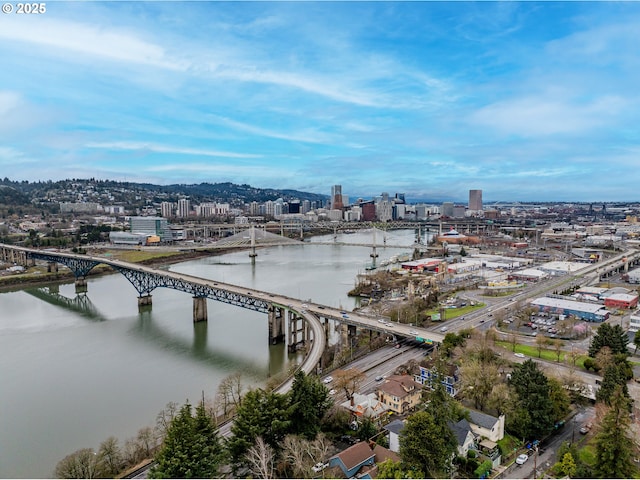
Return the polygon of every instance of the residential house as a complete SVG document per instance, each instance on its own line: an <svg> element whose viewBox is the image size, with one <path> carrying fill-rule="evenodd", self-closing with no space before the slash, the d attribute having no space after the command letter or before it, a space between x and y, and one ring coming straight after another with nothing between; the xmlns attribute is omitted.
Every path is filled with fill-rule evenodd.
<svg viewBox="0 0 640 480"><path fill-rule="evenodd" d="M434 382L438 380L439 376L434 361L429 361L426 366L419 366L419 373L414 376L414 380L418 383L429 388L433 389ZM460 374L459 369L455 364L446 365L446 370L444 378L441 381L449 395L453 396L457 395L460 382Z"/></svg>
<svg viewBox="0 0 640 480"><path fill-rule="evenodd" d="M396 462L400 461L400 457L394 452L386 448L380 446L372 442L362 441L346 449L329 459L329 467L338 467L342 472L345 478L371 479L377 477L377 464L381 463L388 459Z"/></svg>
<svg viewBox="0 0 640 480"><path fill-rule="evenodd" d="M505 416L501 415L497 418L482 412L474 410L469 410L470 424L473 431L477 436L488 439L493 442L497 442L503 438L504 438Z"/></svg>
<svg viewBox="0 0 640 480"><path fill-rule="evenodd" d="M400 432L404 427L406 423L402 420L394 420L388 424L383 427L388 433L387 437L388 439L389 450L396 452L400 452Z"/></svg>
<svg viewBox="0 0 640 480"><path fill-rule="evenodd" d="M358 422L362 421L365 417L380 425L387 416L390 411L389 407L380 401L374 392L366 395L354 393L350 399L340 405L351 413L354 421Z"/></svg>
<svg viewBox="0 0 640 480"><path fill-rule="evenodd" d="M448 425L454 434L458 443L457 451L458 455L466 459L469 450L476 450L476 436L473 432L469 422L464 418L456 423L449 421Z"/></svg>
<svg viewBox="0 0 640 480"><path fill-rule="evenodd" d="M421 399L421 385L413 380L409 375L394 375L389 377L377 387L377 398L383 403L392 411L399 414L403 414L408 412L415 408L419 403Z"/></svg>

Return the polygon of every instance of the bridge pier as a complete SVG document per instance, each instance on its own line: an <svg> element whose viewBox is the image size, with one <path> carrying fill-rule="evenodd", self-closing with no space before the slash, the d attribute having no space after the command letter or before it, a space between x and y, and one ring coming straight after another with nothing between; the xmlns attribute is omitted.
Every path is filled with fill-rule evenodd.
<svg viewBox="0 0 640 480"><path fill-rule="evenodd" d="M88 289L86 277L76 277L75 282L75 290L76 294L81 293L86 293Z"/></svg>
<svg viewBox="0 0 640 480"><path fill-rule="evenodd" d="M58 266L57 262L48 262L47 265L47 272L52 273L57 273L58 271Z"/></svg>
<svg viewBox="0 0 640 480"><path fill-rule="evenodd" d="M306 323L303 318L298 316L295 312L289 311L289 328L288 349L291 354L296 351L300 345L304 345L305 341L306 334L305 333Z"/></svg>
<svg viewBox="0 0 640 480"><path fill-rule="evenodd" d="M207 322L208 318L207 309L207 297L199 297L193 296L193 323L202 322Z"/></svg>
<svg viewBox="0 0 640 480"><path fill-rule="evenodd" d="M283 342L285 338L284 317L285 319L284 309L279 307L271 306L268 313L269 331L269 343L273 345Z"/></svg>
<svg viewBox="0 0 640 480"><path fill-rule="evenodd" d="M138 298L138 305L139 311L144 309L149 308L152 306L152 295L148 294L146 295L140 295Z"/></svg>

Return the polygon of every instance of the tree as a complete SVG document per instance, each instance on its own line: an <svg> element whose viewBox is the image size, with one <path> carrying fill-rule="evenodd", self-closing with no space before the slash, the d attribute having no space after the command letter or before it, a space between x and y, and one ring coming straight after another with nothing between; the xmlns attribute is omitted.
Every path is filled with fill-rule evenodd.
<svg viewBox="0 0 640 480"><path fill-rule="evenodd" d="M241 464L244 455L253 444L258 436L262 437L264 441L277 451L282 440L289 431L291 423L290 419L289 402L287 396L273 392L267 392L261 389L255 389L248 392L244 397L242 403L237 409L235 419L231 428L232 437L227 439L227 445L234 468Z"/></svg>
<svg viewBox="0 0 640 480"><path fill-rule="evenodd" d="M612 326L607 323L602 323L599 327L596 333L593 337L588 352L590 357L595 358L600 349L606 346L608 346L613 354L620 353L628 355L627 345L628 339L626 334L620 325L616 325Z"/></svg>
<svg viewBox="0 0 640 480"><path fill-rule="evenodd" d="M301 370L296 373L289 396L289 403L291 411L291 432L295 434L299 434L309 439L313 439L320 430L322 420L333 403L328 393L328 389L314 377L308 376Z"/></svg>
<svg viewBox="0 0 640 480"><path fill-rule="evenodd" d="M632 462L633 455L637 453L637 446L631 433L629 413L630 401L624 394L621 386L618 386L613 393L610 405L607 409L601 421L599 430L595 437L596 459L594 471L598 478L631 478L635 472Z"/></svg>
<svg viewBox="0 0 640 480"><path fill-rule="evenodd" d="M552 417L554 421L558 421L564 419L570 411L571 403L571 399L569 393L563 386L560 381L554 378L548 379L549 389L549 396L552 406Z"/></svg>
<svg viewBox="0 0 640 480"><path fill-rule="evenodd" d="M552 343L554 351L556 354L556 361L560 363L560 358L562 353L562 349L563 343L561 340L557 339L553 339Z"/></svg>
<svg viewBox="0 0 640 480"><path fill-rule="evenodd" d="M149 473L150 478L212 478L218 474L218 467L221 461L221 446L217 429L211 416L207 413L203 401L196 407L195 418L192 414L192 406L187 402L172 421L163 444L155 458L156 463Z"/></svg>
<svg viewBox="0 0 640 480"><path fill-rule="evenodd" d="M362 383L366 378L365 374L360 369L355 368L344 370L339 370L334 373L334 384L337 389L341 389L345 392L347 399L350 399L353 394L357 391Z"/></svg>
<svg viewBox="0 0 640 480"><path fill-rule="evenodd" d="M547 344L547 338L543 335L537 335L535 341L538 353L538 357L541 358L541 353L544 348Z"/></svg>
<svg viewBox="0 0 640 480"><path fill-rule="evenodd" d="M615 363L610 363L604 371L603 378L600 387L596 393L596 401L606 403L607 405L611 405L611 400L616 390L619 386L623 395L628 399L630 399L628 388L626 384L626 379L624 373L624 368L621 364Z"/></svg>
<svg viewBox="0 0 640 480"><path fill-rule="evenodd" d="M156 430L160 438L164 439L169 428L179 409L179 404L175 402L170 402L166 404L164 409L160 411L156 417Z"/></svg>
<svg viewBox="0 0 640 480"><path fill-rule="evenodd" d="M464 395L474 401L475 408L484 411L490 394L494 387L498 382L500 377L498 367L493 363L482 362L472 357L465 357L462 361L461 368L462 388Z"/></svg>
<svg viewBox="0 0 640 480"><path fill-rule="evenodd" d="M517 394L518 400L517 418L514 418L515 433L521 438L540 439L550 432L554 425L553 406L550 397L550 389L547 378L539 369L537 364L533 360L528 359L513 370L510 382Z"/></svg>
<svg viewBox="0 0 640 480"><path fill-rule="evenodd" d="M450 462L457 448L457 442L451 430L445 426L445 431L438 424L431 413L424 411L409 416L407 422L400 434L400 455L404 464L410 469L424 473L425 477L435 478L442 475L449 476L444 473L448 471Z"/></svg>
<svg viewBox="0 0 640 480"><path fill-rule="evenodd" d="M634 340L635 349L634 354L637 353L638 348L640 345L640 330L635 331Z"/></svg>
<svg viewBox="0 0 640 480"><path fill-rule="evenodd" d="M85 448L76 451L62 459L56 466L55 472L56 478L80 479L84 478L89 479L96 478L98 463L98 459L96 453L91 449Z"/></svg>
<svg viewBox="0 0 640 480"><path fill-rule="evenodd" d="M216 405L219 405L222 410L222 414L225 419L231 410L238 408L242 401L242 394L243 386L241 380L241 373L235 373L224 378L220 383L217 390L216 399Z"/></svg>
<svg viewBox="0 0 640 480"><path fill-rule="evenodd" d="M113 437L110 437L101 443L97 453L98 457L98 462L101 468L101 474L109 478L114 478L122 469L124 465L122 454L119 447L117 438Z"/></svg>
<svg viewBox="0 0 640 480"><path fill-rule="evenodd" d="M577 470L577 466L573 456L570 452L564 454L560 463L559 468L564 475L570 478L575 478L575 474Z"/></svg>
<svg viewBox="0 0 640 480"><path fill-rule="evenodd" d="M275 455L273 450L260 436L257 437L255 445L248 449L246 456L251 472L258 478L267 479L274 478L274 468Z"/></svg>

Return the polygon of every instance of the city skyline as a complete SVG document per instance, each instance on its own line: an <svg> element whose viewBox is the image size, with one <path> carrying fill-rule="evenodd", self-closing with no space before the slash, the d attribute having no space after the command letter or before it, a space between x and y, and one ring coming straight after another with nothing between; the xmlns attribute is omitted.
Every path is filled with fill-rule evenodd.
<svg viewBox="0 0 640 480"><path fill-rule="evenodd" d="M401 191L411 198L460 201L473 189L482 190L484 201L640 201L637 192L638 110L640 3L519 2L345 2L341 3L281 2L48 2L44 14L0 16L0 51L4 66L0 74L0 169L12 180L42 181L69 178L92 178L163 184L233 182L263 188L292 189L328 195L331 185L339 185L351 199Z"/></svg>

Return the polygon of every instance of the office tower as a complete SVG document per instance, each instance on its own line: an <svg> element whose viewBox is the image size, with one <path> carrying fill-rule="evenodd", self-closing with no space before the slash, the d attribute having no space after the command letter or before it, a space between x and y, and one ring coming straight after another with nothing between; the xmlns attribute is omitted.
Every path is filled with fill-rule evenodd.
<svg viewBox="0 0 640 480"><path fill-rule="evenodd" d="M333 185L331 192L331 209L343 210L344 205L342 196L341 185Z"/></svg>
<svg viewBox="0 0 640 480"><path fill-rule="evenodd" d="M453 216L454 205L453 202L443 202L441 209L441 216L452 218Z"/></svg>
<svg viewBox="0 0 640 480"><path fill-rule="evenodd" d="M288 207L289 205L288 213L292 214L296 214L301 213L301 204L300 200L293 200L289 202Z"/></svg>
<svg viewBox="0 0 640 480"><path fill-rule="evenodd" d="M468 206L469 210L476 211L480 211L483 209L482 200L482 190L469 190L469 201Z"/></svg>

